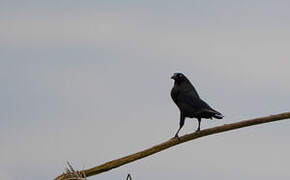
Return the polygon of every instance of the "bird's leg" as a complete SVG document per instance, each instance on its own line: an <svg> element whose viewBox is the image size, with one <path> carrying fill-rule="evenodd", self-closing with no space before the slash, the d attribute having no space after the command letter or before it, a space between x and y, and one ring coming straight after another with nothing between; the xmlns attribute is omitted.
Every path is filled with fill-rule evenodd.
<svg viewBox="0 0 290 180"><path fill-rule="evenodd" d="M177 138L179 138L178 134L181 128L181 126L176 133L174 137Z"/></svg>
<svg viewBox="0 0 290 180"><path fill-rule="evenodd" d="M178 138L178 134L181 129L182 128L184 124L185 118L182 112L180 115L180 123L179 124L180 126L174 137Z"/></svg>
<svg viewBox="0 0 290 180"><path fill-rule="evenodd" d="M200 131L201 118L198 118L198 127L196 131L196 132Z"/></svg>

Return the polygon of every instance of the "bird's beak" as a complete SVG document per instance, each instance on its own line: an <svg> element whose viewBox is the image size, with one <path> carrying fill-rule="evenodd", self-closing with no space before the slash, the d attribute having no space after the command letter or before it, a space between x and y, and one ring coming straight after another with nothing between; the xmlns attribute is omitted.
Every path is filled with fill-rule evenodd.
<svg viewBox="0 0 290 180"><path fill-rule="evenodd" d="M171 77L171 79L174 79L175 81L176 75L177 74L173 74Z"/></svg>

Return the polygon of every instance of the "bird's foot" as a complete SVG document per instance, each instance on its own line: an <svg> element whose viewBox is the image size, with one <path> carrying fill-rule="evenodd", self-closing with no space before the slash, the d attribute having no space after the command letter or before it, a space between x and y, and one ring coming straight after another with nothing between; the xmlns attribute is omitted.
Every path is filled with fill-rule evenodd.
<svg viewBox="0 0 290 180"><path fill-rule="evenodd" d="M179 134L174 134L176 135L172 138L170 139L176 139L176 137L179 141L180 139L178 135Z"/></svg>
<svg viewBox="0 0 290 180"><path fill-rule="evenodd" d="M195 132L198 133L196 132L200 132L200 129L197 129Z"/></svg>

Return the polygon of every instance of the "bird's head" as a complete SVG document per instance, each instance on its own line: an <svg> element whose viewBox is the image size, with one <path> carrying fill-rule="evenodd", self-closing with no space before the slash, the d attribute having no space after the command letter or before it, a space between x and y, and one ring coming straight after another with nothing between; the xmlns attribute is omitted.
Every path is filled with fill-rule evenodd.
<svg viewBox="0 0 290 180"><path fill-rule="evenodd" d="M180 73L174 73L172 77L170 78L176 81L175 82L179 83L185 81L187 81L187 79L184 74Z"/></svg>

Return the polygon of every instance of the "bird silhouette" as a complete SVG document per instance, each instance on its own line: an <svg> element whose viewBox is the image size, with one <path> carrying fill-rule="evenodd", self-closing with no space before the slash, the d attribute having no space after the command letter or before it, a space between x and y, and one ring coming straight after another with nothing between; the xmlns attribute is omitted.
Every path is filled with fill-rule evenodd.
<svg viewBox="0 0 290 180"><path fill-rule="evenodd" d="M209 105L200 98L197 92L194 87L185 75L181 73L174 73L172 77L171 77L174 81L174 85L171 91L171 96L173 100L178 107L180 111L180 119L179 128L174 137L178 137L178 134L180 130L183 126L184 124L185 118L196 118L198 121L198 127L196 131L200 131L200 127L201 121L202 118L209 119L215 118L218 119L222 119L224 116L219 112L210 107Z"/></svg>

